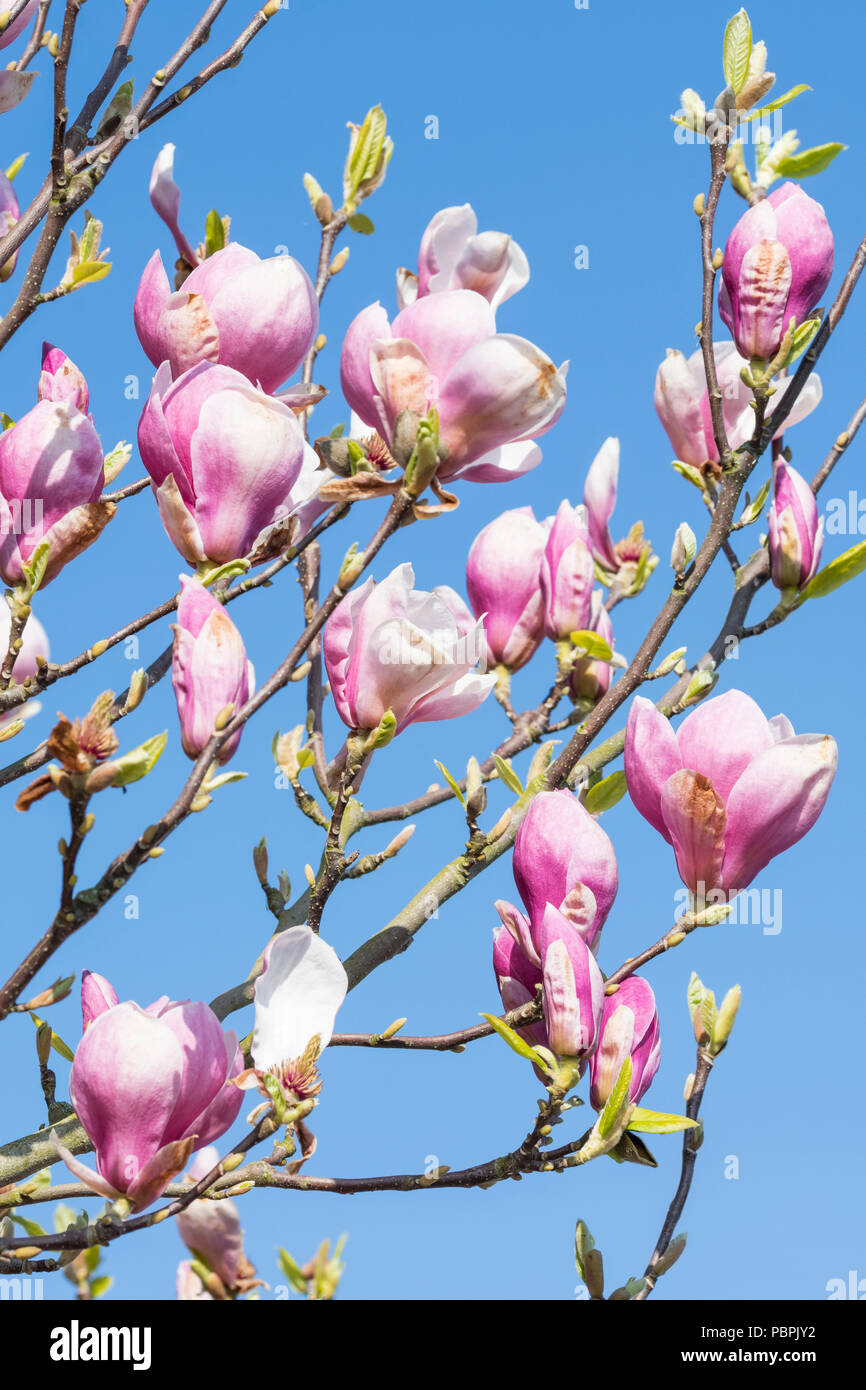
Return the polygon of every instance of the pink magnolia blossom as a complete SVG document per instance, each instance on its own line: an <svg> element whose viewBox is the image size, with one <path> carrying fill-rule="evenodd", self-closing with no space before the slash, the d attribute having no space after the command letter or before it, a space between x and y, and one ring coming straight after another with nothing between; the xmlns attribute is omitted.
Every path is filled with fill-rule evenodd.
<svg viewBox="0 0 866 1390"><path fill-rule="evenodd" d="M774 466L772 503L769 515L769 547L772 581L780 589L802 589L816 573L820 559L823 543L824 519L819 519L816 498L807 481L792 467L779 460Z"/></svg>
<svg viewBox="0 0 866 1390"><path fill-rule="evenodd" d="M323 640L323 653L331 689L340 716L349 728L376 729L386 712L393 712L398 733L413 722L452 718L476 709L495 685L495 676L479 674L473 670L483 649L481 622L474 623L463 602L451 590L442 588L430 592L414 590L414 572L410 564L402 564L378 585L372 578L348 593L326 624Z"/></svg>
<svg viewBox="0 0 866 1390"><path fill-rule="evenodd" d="M39 0L29 0L23 10L0 34L0 49L5 48L15 41L28 25L35 12Z"/></svg>
<svg viewBox="0 0 866 1390"><path fill-rule="evenodd" d="M102 1014L119 1003L119 998L114 988L106 978L94 972L83 970L81 977L81 993L82 1027L84 1032L92 1022Z"/></svg>
<svg viewBox="0 0 866 1390"><path fill-rule="evenodd" d="M457 289L468 289L480 294L489 301L493 310L527 284L529 279L529 266L525 254L509 235L497 232L477 233L477 216L469 204L444 209L435 214L425 230L420 245L417 276L408 271L398 272L398 299L401 310L428 294Z"/></svg>
<svg viewBox="0 0 866 1390"><path fill-rule="evenodd" d="M104 470L102 447L92 421L69 401L42 399L14 425L0 434L0 573L8 585L17 585L23 578L22 565L29 562L41 540L49 541L50 551L43 585L56 577L65 564L94 541L114 512L106 507L94 508L103 488Z"/></svg>
<svg viewBox="0 0 866 1390"><path fill-rule="evenodd" d="M718 309L743 357L773 359L792 320L801 325L818 304L832 276L834 253L833 236L822 205L811 198L798 185L788 181L744 213L731 232L725 248Z"/></svg>
<svg viewBox="0 0 866 1390"><path fill-rule="evenodd" d="M301 264L286 254L262 261L253 251L232 242L195 267L178 291L172 293L158 250L153 254L142 275L134 306L134 322L142 347L156 368L167 362L175 378L199 363L207 362L236 370L267 393L275 391L299 367L318 331L318 305L313 286Z"/></svg>
<svg viewBox="0 0 866 1390"><path fill-rule="evenodd" d="M467 560L466 581L470 604L475 615L483 624L487 666L502 664L514 672L525 665L536 651L544 636L543 600L539 584L539 574L546 538L545 527L537 521L530 506L505 512L484 527L473 542Z"/></svg>
<svg viewBox="0 0 866 1390"><path fill-rule="evenodd" d="M143 464L149 473L166 532L187 562L195 566L206 559L217 564L247 556L261 532L285 517L291 491L299 475L304 457L304 435L291 408L256 389L242 374L229 367L202 362L173 381L166 363L158 370L137 431Z"/></svg>
<svg viewBox="0 0 866 1390"><path fill-rule="evenodd" d="M515 883L527 913L528 920L506 901L495 904L505 926L522 945L526 956L538 965L541 959L541 931L545 909L549 903L565 916L593 950L597 949L599 935L613 903L618 887L618 870L613 846L605 831L570 791L559 790L540 793L531 801L514 841L513 868Z"/></svg>
<svg viewBox="0 0 866 1390"><path fill-rule="evenodd" d="M217 1276L227 1290L231 1290L246 1276L250 1267L244 1254L243 1235L238 1207L229 1197L216 1200L197 1198L176 1215L175 1222L180 1237L189 1250L206 1264ZM193 1183L201 1181L219 1163L220 1155L216 1146L210 1145L197 1153L188 1170L187 1177Z"/></svg>
<svg viewBox="0 0 866 1390"><path fill-rule="evenodd" d="M544 612L544 629L548 637L554 640L566 640L573 631L586 630L591 614L594 567L585 509L573 506L565 499L559 507L547 537L539 575Z"/></svg>
<svg viewBox="0 0 866 1390"><path fill-rule="evenodd" d="M678 460L699 468L708 461L718 462L719 457L715 442L702 353L699 349L687 359L678 350L670 349L657 372L654 397L656 410ZM754 409L749 405L753 392L743 383L740 372L750 364L737 351L733 343L728 341L715 344L714 353L719 386L722 393L722 410L728 442L734 450L740 447L752 436L755 420ZM776 433L776 438L809 415L820 402L822 395L821 380L817 373L811 373L784 424ZM789 378L779 382L770 404L769 415L777 408L790 384Z"/></svg>
<svg viewBox="0 0 866 1390"><path fill-rule="evenodd" d="M255 688L254 670L247 658L242 638L223 606L198 580L181 575L182 590L177 612L172 657L172 679L180 721L183 749L191 759L196 759L214 734L217 716L230 705L237 711L245 703ZM227 763L236 751L242 733L240 729L221 746L217 761Z"/></svg>
<svg viewBox="0 0 866 1390"><path fill-rule="evenodd" d="M334 949L306 925L285 930L272 938L264 953L262 971L255 983L255 1021L251 1051L254 1067L247 1075L248 1085L268 1074L277 1078L288 1101L317 1095L321 1088L316 1062L330 1042L336 1016L348 990L348 977Z"/></svg>
<svg viewBox="0 0 866 1390"><path fill-rule="evenodd" d="M734 690L700 704L674 732L668 720L644 697L635 697L628 717L625 747L625 768L629 793L637 809L673 846L682 882L698 895L717 888L731 896L746 888L769 861L798 841L815 823L825 804L836 769L837 749L832 737L816 734L796 735L784 714L767 720L756 703L745 693Z"/></svg>
<svg viewBox="0 0 866 1390"><path fill-rule="evenodd" d="M558 1057L585 1060L593 1051L598 1040L604 1002L604 981L591 949L572 921L550 903L546 903L536 935L537 947L522 927L515 936L513 918L494 932L493 966L504 1009L508 1012L532 1001L536 996L538 985L542 987L543 1020L520 1027L519 1032L533 1046L546 1047Z"/></svg>
<svg viewBox="0 0 866 1390"><path fill-rule="evenodd" d="M590 1060L591 1102L596 1111L603 1109L615 1085L625 1061L631 1056L632 1072L628 1094L629 1102L638 1103L647 1091L658 1069L660 1058L659 1021L653 991L646 981L635 975L624 980L613 995L605 996L598 1048Z"/></svg>
<svg viewBox="0 0 866 1390"><path fill-rule="evenodd" d="M477 481L497 481L523 474L540 462L540 451L529 442L552 427L565 405L565 367L558 369L544 353L524 338L496 332L493 310L485 298L471 290L461 289L427 295L401 311L391 324L380 303L370 305L353 319L343 343L340 378L346 400L366 426L379 432L390 445L399 416L408 411L410 419L421 418L434 406L439 414L440 463L437 477L444 481L461 477Z"/></svg>
<svg viewBox="0 0 866 1390"><path fill-rule="evenodd" d="M83 414L87 414L89 406L89 391L86 379L81 371L62 350L44 341L42 349L42 365L37 391L38 399L59 402L66 401Z"/></svg>
<svg viewBox="0 0 866 1390"><path fill-rule="evenodd" d="M191 1152L216 1140L233 1124L242 1103L242 1093L230 1080L242 1070L242 1059L234 1032L224 1033L215 1015L205 1003L172 1001L164 996L143 1010L136 1002L112 1002L117 998L108 982L91 976L81 999L86 1031L75 1053L70 1082L70 1099L96 1153L96 1173L74 1156L52 1135L55 1146L72 1174L93 1191L110 1199L125 1195L136 1211L155 1201L185 1165Z"/></svg>

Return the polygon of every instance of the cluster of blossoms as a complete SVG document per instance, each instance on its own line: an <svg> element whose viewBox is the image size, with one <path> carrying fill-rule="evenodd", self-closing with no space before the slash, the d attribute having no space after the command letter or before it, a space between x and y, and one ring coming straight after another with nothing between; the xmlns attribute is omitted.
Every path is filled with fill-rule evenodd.
<svg viewBox="0 0 866 1390"><path fill-rule="evenodd" d="M256 690L241 634L209 584L221 568L262 563L306 531L331 502L319 494L340 451L309 447L301 419L323 390L306 382L286 385L313 353L319 327L318 296L304 268L288 254L265 259L233 241L208 255L181 231L171 145L155 164L149 193L180 254L173 287L157 250L142 272L133 310L136 334L156 374L138 425L138 445L166 533L194 575L181 574L171 665L183 751L197 760ZM564 499L554 515L539 521L529 505L504 511L478 532L466 560L467 604L451 587L417 590L411 563L348 590L322 631L322 653L335 709L366 756L414 723L455 718L477 709L505 675L524 668L546 639L555 644L572 701L592 705L610 688L613 664L580 646L593 633L613 659L612 601L641 589L655 562L639 522L616 544L610 530L618 491L619 441L609 437L588 470L581 505ZM71 1100L95 1153L95 1171L54 1140L68 1168L94 1191L139 1212L185 1170L198 1183L218 1162L214 1145L236 1122L245 1089L258 1088L279 1119L320 1093L319 1063L349 983L338 954L307 925L274 936L263 954L254 993L255 1022L248 1056L202 1001L121 1002L108 980L86 971L82 978L83 1035L72 1066ZM557 423L566 403L566 370L528 339L498 330L497 311L529 281L527 257L508 235L479 231L471 206L437 212L422 236L416 271L398 271L398 311L392 320L378 301L355 315L342 341L342 391L353 415L345 469L409 475L423 431L432 442L433 462L424 484L518 479L541 462L539 439ZM659 1020L652 988L637 975L607 986L595 957L619 887L612 841L575 794L560 789L534 795L515 838L512 872L523 909L500 900L492 963L506 1012L538 1001L541 1014L519 1031L570 1085L589 1071L591 1105L603 1111L627 1060L631 1062L628 1101L637 1105L651 1085L661 1061ZM784 715L768 720L748 695L733 691L700 705L677 728L645 697L633 699L625 737L625 774L632 803L672 846L681 878L696 899L733 896L814 825L826 802L837 761L830 736L796 734ZM0 576L24 592L41 545L45 583L95 540L114 513L86 380L62 350L45 344L35 406L0 435ZM821 207L791 183L742 216L725 249L719 309L733 339L714 348L724 424L733 451L752 437L755 376L786 370L794 337L815 309L832 273L833 240ZM774 584L794 603L817 572L823 537L815 495L782 455L774 458L768 548ZM254 1283L233 1204L194 1200L177 1219L181 1235L208 1277L186 1262L178 1273L179 1296L195 1300L244 1291ZM679 462L711 478L721 467L701 354L670 352L657 371L655 405ZM11 674L22 681L47 659L47 637L30 616ZM817 407L822 383L813 373L776 436ZM0 175L0 235L20 215L12 184ZM227 764L239 746L240 726L220 741L216 761ZM768 415L780 409L789 383L780 378ZM26 22L33 4L0 40L3 47Z"/></svg>
<svg viewBox="0 0 866 1390"><path fill-rule="evenodd" d="M659 1026L653 993L646 980L631 976L610 997L605 995L604 981L596 960L602 930L619 888L617 862L609 837L572 793L559 791L539 794L531 804L516 836L513 858L514 880L526 913L505 901L495 903L503 925L494 931L493 965L503 1005L508 1012L534 1000L540 988L543 1018L520 1030L532 1046L550 1051L560 1066L570 1066L581 1076L589 1065L592 1105L602 1110L627 1058L633 1061L628 1100L635 1103L643 1097L654 1077L660 1061Z"/></svg>
<svg viewBox="0 0 866 1390"><path fill-rule="evenodd" d="M85 970L81 990L84 1035L75 1053L69 1091L79 1119L96 1153L96 1171L90 1169L54 1138L55 1145L71 1172L92 1190L112 1200L124 1196L134 1211L150 1205L185 1167L191 1154L218 1140L233 1125L242 1104L243 1090L273 1077L289 1104L318 1094L317 1059L331 1039L335 1017L347 990L346 973L332 948L305 926L291 928L273 939L265 953L255 988L255 1028L251 1050L253 1068L246 1068L234 1032L224 1032L210 1006L200 1002L175 1002L164 996L143 1009L134 1001L121 1002L107 979Z"/></svg>

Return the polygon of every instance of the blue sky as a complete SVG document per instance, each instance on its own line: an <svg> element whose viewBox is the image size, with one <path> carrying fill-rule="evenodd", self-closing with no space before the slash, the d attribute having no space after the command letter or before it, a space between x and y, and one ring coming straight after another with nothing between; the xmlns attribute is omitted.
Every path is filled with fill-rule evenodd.
<svg viewBox="0 0 866 1390"><path fill-rule="evenodd" d="M630 656L665 594L668 546L679 520L705 527L700 497L670 470L671 449L652 408L653 376L667 346L692 351L700 300L698 230L691 203L708 178L706 150L676 143L669 117L687 85L711 100L721 86L721 34L734 0L673 9L615 0L548 4L439 2L434 10L399 3L291 0L236 69L132 145L93 201L114 261L109 280L38 312L3 355L0 406L15 418L33 401L42 337L62 345L89 376L93 414L105 447L134 436L141 401L127 398L133 375L145 397L150 370L131 326L136 279L154 247L172 248L146 197L150 167L163 141L174 141L184 229L195 242L211 205L233 215L232 235L264 256L283 245L312 268L319 232L300 182L306 169L337 194L349 121L380 100L396 147L386 183L368 206L377 234L352 238L350 261L325 298L322 327L329 340L316 374L334 392L317 411L317 434L348 415L336 390L339 343L351 316L377 297L393 311L395 266L413 264L422 230L436 209L470 200L483 227L510 231L529 255L533 279L500 313L498 324L571 361L568 405L534 474L504 487L463 486L456 514L400 532L377 563L377 575L410 558L420 587L463 584L464 555L479 528L505 508L532 504L540 517L581 496L585 469L607 434L623 441L616 537L640 516L663 558L648 591L615 612L617 647ZM655 1298L824 1298L827 1281L866 1271L860 1180L863 1125L852 1102L860 1056L864 953L857 902L864 758L859 688L862 587L853 585L743 648L722 673L719 691L741 685L771 714L785 710L799 731L832 732L840 746L839 773L823 818L801 846L768 866L759 885L782 896L782 930L728 924L697 934L648 973L662 1012L662 1063L650 1097L657 1109L677 1110L694 1051L684 994L692 967L719 994L738 981L745 997L734 1035L711 1080L704 1111L706 1135L685 1220L690 1247ZM276 1244L306 1260L324 1236L349 1232L344 1298L574 1298L573 1226L584 1217L604 1252L609 1289L643 1270L677 1181L680 1145L674 1137L655 1140L657 1171L598 1161L580 1171L477 1191L335 1197L254 1192L242 1200L248 1250L262 1277L278 1284ZM270 931L249 851L267 833L273 862L299 886L318 839L273 778L271 735L302 720L302 690L290 686L247 730L233 765L250 774L186 824L133 882L139 916L127 920L121 895L62 950L44 980L90 967L111 977L122 998L209 997L244 977ZM344 1175L421 1170L430 1155L456 1168L514 1148L531 1122L538 1088L525 1066L492 1038L455 1057L336 1050L326 1056L314 1172ZM864 230L866 150L860 79L865 20L859 5L826 0L816 35L813 4L752 5L753 32L766 40L779 91L804 81L814 88L784 114L808 146L841 139L850 148L806 189L824 203L837 239L833 294ZM489 959L494 898L514 896L509 864L501 861L444 908L411 949L350 995L339 1027L374 1031L405 1014L417 1034L466 1027L498 1002ZM127 503L102 539L36 601L58 660L68 658L174 591L180 564L147 493ZM669 849L626 800L603 819L620 857L621 892L605 928L600 964L610 970L668 926L679 881ZM52 797L24 816L5 810L3 978L54 913L66 806ZM466 838L455 804L429 812L399 860L331 900L324 931L343 955L391 917ZM127 747L168 726L170 750L144 784L100 799L79 874L88 882L172 801L187 772L167 681L120 727ZM435 779L434 757L458 771L505 737L504 716L493 704L456 724L413 727L379 757L364 786L370 805L413 796ZM823 405L788 436L795 466L810 477L864 394L862 288L822 362ZM16 758L47 732L56 710L79 715L106 685L119 691L169 640L166 623L145 632L135 661L118 648L74 681L48 691L42 716L7 749ZM107 1264L118 1297L172 1298L180 1240L164 1227L113 1246ZM30 1020L12 1016L2 1027L4 1141L34 1128L44 1118ZM288 577L232 609L261 676L278 664L299 624L299 590ZM45 58L35 92L2 126L2 164L31 151L18 183L22 201L40 185L50 136ZM721 561L673 634L694 659L709 643L727 606L730 575ZM149 13L133 50L139 87L177 45L199 6L179 0L164 19ZM90 44L110 45L103 6L84 7L72 104L88 90ZM381 504L364 504L334 534L324 562L331 577L350 542L372 532ZM544 649L514 682L517 701L535 704L549 683L552 653ZM860 487L865 445L858 439L825 490L828 499ZM250 7L230 1L214 32L214 51L246 23ZM75 997L53 1010L53 1026L74 1044L80 1025ZM719 245L745 205L727 192L718 217ZM855 542L855 536L828 539L828 558ZM574 269L575 247L587 248L588 268ZM424 138L429 116L438 117L438 140ZM761 617L775 601L764 592L753 611ZM491 793L491 820L506 803ZM329 746L342 735L332 714Z"/></svg>

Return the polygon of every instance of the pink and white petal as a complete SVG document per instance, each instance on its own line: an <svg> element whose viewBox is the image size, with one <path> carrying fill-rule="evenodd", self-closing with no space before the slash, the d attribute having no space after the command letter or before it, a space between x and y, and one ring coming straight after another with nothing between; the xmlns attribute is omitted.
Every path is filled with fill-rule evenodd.
<svg viewBox="0 0 866 1390"><path fill-rule="evenodd" d="M255 1021L251 1054L257 1068L267 1071L276 1068L283 1062L299 1058L313 1037L319 1036L321 1052L326 1048L332 1035L335 1018L347 992L348 980L341 961L332 947L308 927L298 926L287 930L272 938L264 953L262 973L255 982Z"/></svg>
<svg viewBox="0 0 866 1390"><path fill-rule="evenodd" d="M157 368L168 356L164 348L160 323L161 311L172 292L158 249L149 260L140 279L133 307L134 325L142 347L153 365Z"/></svg>

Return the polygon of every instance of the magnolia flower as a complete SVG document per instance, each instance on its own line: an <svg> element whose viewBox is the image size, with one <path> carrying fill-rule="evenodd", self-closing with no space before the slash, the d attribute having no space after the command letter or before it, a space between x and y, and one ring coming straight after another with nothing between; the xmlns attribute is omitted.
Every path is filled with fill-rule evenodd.
<svg viewBox="0 0 866 1390"><path fill-rule="evenodd" d="M134 323L143 349L155 367L167 362L174 377L205 361L234 369L267 393L275 391L301 364L318 331L318 302L311 282L301 264L286 254L262 260L252 251L237 243L231 243L196 266L178 291L172 293L158 250L153 254L142 275L134 306Z"/></svg>
<svg viewBox="0 0 866 1390"><path fill-rule="evenodd" d="M396 734L413 722L453 718L478 708L495 684L495 676L475 673L474 668L483 649L482 623L473 621L465 606L451 590L416 591L412 565L403 563L378 585L372 578L346 595L324 628L323 654L334 700L341 718L349 728L375 730L388 712L394 716Z"/></svg>
<svg viewBox="0 0 866 1390"><path fill-rule="evenodd" d="M487 300L473 291L462 289L427 295L401 311L391 325L381 303L370 305L353 320L344 339L341 361L341 383L346 400L367 427L377 431L393 449L397 422L415 424L435 406L439 424L439 480L467 477L475 481L497 481L527 472L540 461L540 451L528 442L549 430L558 418L565 404L565 367L558 369L544 353L524 338L496 332L493 310Z"/></svg>
<svg viewBox="0 0 866 1390"><path fill-rule="evenodd" d="M548 533L539 574L543 607L544 629L548 637L554 640L567 640L571 632L586 629L590 619L594 568L585 508L572 506L564 499L559 508Z"/></svg>
<svg viewBox="0 0 866 1390"><path fill-rule="evenodd" d="M246 1087L262 1081L267 1074L276 1078L287 1101L316 1097L322 1088L316 1064L331 1040L335 1019L349 986L345 970L333 948L308 926L297 926L282 932L271 939L263 955L262 972L254 983L255 1019L251 1053L254 1066L241 1080Z"/></svg>
<svg viewBox="0 0 866 1390"><path fill-rule="evenodd" d="M773 495L769 518L769 548L772 579L777 588L799 590L805 587L817 571L823 544L824 518L819 519L816 498L806 480L792 467L779 460L773 467Z"/></svg>
<svg viewBox="0 0 866 1390"><path fill-rule="evenodd" d="M618 870L613 846L605 831L571 792L560 789L533 797L515 838L512 867L516 885L529 919L505 900L495 904L504 925L521 946L527 958L537 966L541 964L541 932L548 903L565 917L593 950L597 950L599 934L615 898L618 886Z"/></svg>
<svg viewBox="0 0 866 1390"><path fill-rule="evenodd" d="M494 931L493 965L504 1008L507 1013L534 1000L541 985L543 1020L521 1026L518 1031L532 1046L548 1048L558 1059L576 1059L583 1064L597 1044L604 1002L604 981L591 950L572 922L551 904L546 903L537 935L537 947L526 934L519 939L505 926Z"/></svg>
<svg viewBox="0 0 866 1390"><path fill-rule="evenodd" d="M659 1020L652 989L646 981L635 975L624 980L613 995L605 996L598 1048L590 1060L591 1103L597 1111L603 1109L615 1085L625 1061L630 1057L632 1061L632 1071L628 1094L630 1103L638 1103L649 1088L658 1069L660 1056Z"/></svg>
<svg viewBox="0 0 866 1390"><path fill-rule="evenodd" d="M668 349L666 358L657 371L654 399L656 410L678 460L700 468L707 462L718 462L702 353L700 349L687 359L678 350ZM741 447L754 433L755 415L749 403L753 394L741 379L741 371L750 364L739 354L732 342L715 343L714 352L718 382L722 395L722 409L726 433L732 450ZM802 391L776 437L807 417L821 402L822 388L820 377L814 372L809 375ZM768 411L769 419L790 386L791 378L779 382Z"/></svg>
<svg viewBox="0 0 866 1390"><path fill-rule="evenodd" d="M513 672L528 662L542 641L544 633L543 599L539 585L539 573L546 540L546 528L536 520L531 506L505 512L484 527L472 543L467 560L466 583L471 607L476 618L483 622L486 666L503 665Z"/></svg>
<svg viewBox="0 0 866 1390"><path fill-rule="evenodd" d="M41 371L37 389L38 399L59 402L67 402L83 414L87 414L89 405L89 391L86 379L80 370L62 350L43 341Z"/></svg>
<svg viewBox="0 0 866 1390"><path fill-rule="evenodd" d="M637 809L673 846L682 882L699 896L716 888L731 896L746 888L769 861L802 838L817 820L825 804L836 769L837 749L832 737L816 734L797 735L784 714L767 720L756 703L745 693L734 690L700 704L674 731L667 719L644 697L635 697L628 717L625 746L625 768L629 793Z"/></svg>
<svg viewBox="0 0 866 1390"><path fill-rule="evenodd" d="M247 556L264 530L286 518L290 493L299 475L304 457L304 438L296 417L288 406L256 389L242 374L226 366L201 363L173 380L165 362L158 370L137 431L143 464L150 475L162 520L169 537L189 564L198 566L204 559L219 564Z"/></svg>
<svg viewBox="0 0 866 1390"><path fill-rule="evenodd" d="M226 1298L230 1294L248 1290L255 1282L255 1271L244 1253L243 1236L238 1208L229 1197L218 1200L196 1198L177 1214L175 1221L180 1238L199 1261L204 1263L215 1277L215 1286L219 1296ZM220 1160L220 1153L214 1145L197 1152L186 1176L190 1182L196 1183L204 1179ZM178 1270L178 1299L197 1299L213 1297L187 1263L183 1277Z"/></svg>
<svg viewBox="0 0 866 1390"><path fill-rule="evenodd" d="M176 698L184 751L192 760L198 757L214 734L218 715L231 707L236 713L246 702L255 689L255 675L252 663L248 661L241 636L222 604L196 579L181 574L181 595L178 605L172 656L172 682ZM227 763L236 751L242 732L239 728L220 748L217 760L222 764Z"/></svg>
<svg viewBox="0 0 866 1390"><path fill-rule="evenodd" d="M477 217L470 204L443 209L436 214L426 228L421 241L417 276L406 270L398 272L398 300L401 310L427 294L456 289L472 290L486 298L494 311L507 299L524 287L529 279L529 266L525 254L509 235L497 232L477 233Z"/></svg>
<svg viewBox="0 0 866 1390"><path fill-rule="evenodd" d="M134 1210L141 1210L157 1199L183 1168L192 1152L219 1138L233 1124L242 1103L242 1093L230 1080L241 1072L242 1059L234 1032L223 1033L215 1014L205 1003L172 1001L164 996L144 1009L132 1001L120 1003L108 982L86 974L81 993L85 1032L75 1054L70 1081L70 1095L78 1117L96 1153L97 1172L80 1161L52 1135L53 1144L74 1176L95 1192L112 1200L124 1194Z"/></svg>
<svg viewBox="0 0 866 1390"><path fill-rule="evenodd" d="M92 421L68 400L41 400L10 428L0 434L0 574L11 587L22 582L24 567L42 540L49 542L48 563L42 586L51 581L70 560L93 543L114 514L116 506L99 502L104 480L103 451Z"/></svg>
<svg viewBox="0 0 866 1390"><path fill-rule="evenodd" d="M719 313L731 332L740 353L747 358L773 359L792 321L801 326L819 302L831 279L834 255L833 236L822 205L811 198L797 184L787 182L743 213L731 233L725 246L719 302Z"/></svg>

